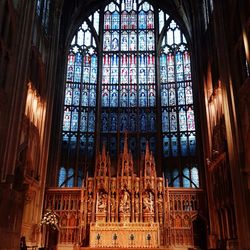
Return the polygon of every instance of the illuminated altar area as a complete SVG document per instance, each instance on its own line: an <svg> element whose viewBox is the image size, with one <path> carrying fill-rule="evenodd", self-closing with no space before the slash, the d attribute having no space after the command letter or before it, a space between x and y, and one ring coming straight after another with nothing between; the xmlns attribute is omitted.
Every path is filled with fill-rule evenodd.
<svg viewBox="0 0 250 250"><path fill-rule="evenodd" d="M154 158L147 144L145 153L141 157L141 169L138 177L134 172L134 167L132 155L128 148L127 141L127 137L125 136L124 148L123 152L120 156L118 169L116 178L110 175L111 163L109 155L104 146L102 152L96 156L96 164L94 177L87 177L83 184L82 188L51 189L47 191L45 207L52 208L60 218L58 237L58 249L69 250L83 249L81 247L100 248L166 248L173 249L176 247L183 249L187 249L194 246L194 240L192 222L197 216L200 205L200 195L202 195L202 191L197 189L177 189L168 187L167 183L163 177L157 177Z"/></svg>
<svg viewBox="0 0 250 250"><path fill-rule="evenodd" d="M118 223L112 222L104 222L102 223L93 223L93 225L90 225L90 247L101 247L105 246L105 247L128 248L151 248L151 247L155 248L159 247L159 223L146 223L136 222L126 223L116 222Z"/></svg>

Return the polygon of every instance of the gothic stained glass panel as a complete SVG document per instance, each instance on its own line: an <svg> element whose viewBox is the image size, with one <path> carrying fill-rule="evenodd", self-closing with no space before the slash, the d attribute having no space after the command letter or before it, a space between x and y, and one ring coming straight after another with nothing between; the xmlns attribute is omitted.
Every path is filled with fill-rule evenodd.
<svg viewBox="0 0 250 250"><path fill-rule="evenodd" d="M190 176L189 178L190 173L189 169L187 167L183 169L183 187L185 188L189 188L190 186L190 179L189 181Z"/></svg>
<svg viewBox="0 0 250 250"><path fill-rule="evenodd" d="M165 34L162 34L163 38L161 42L162 47L159 58L159 62L160 84L162 112L161 119L162 127L163 158L167 165L172 160L168 160L168 156L177 157L190 157L190 160L196 162L196 144L195 121L193 106L193 94L191 78L191 69L190 54L185 37L178 25L173 19L166 21L171 18L160 11L159 14L159 31L166 30ZM177 186L182 185L191 187L190 181L188 176L186 180L184 177L183 182L178 181L178 185L175 180L172 185ZM181 171L185 167L182 162L177 164Z"/></svg>
<svg viewBox="0 0 250 250"><path fill-rule="evenodd" d="M112 13L112 29L119 29L119 13L116 11Z"/></svg>
<svg viewBox="0 0 250 250"><path fill-rule="evenodd" d="M139 29L146 29L147 22L146 18L147 20L147 16L145 12L144 11L140 11L139 14L138 18L139 22L138 20L139 24Z"/></svg>
<svg viewBox="0 0 250 250"><path fill-rule="evenodd" d="M74 81L76 82L80 82L81 80L81 73L82 59L82 55L79 53L77 53L76 56L75 64L74 75Z"/></svg>
<svg viewBox="0 0 250 250"><path fill-rule="evenodd" d="M79 105L80 95L80 88L79 90L78 85L75 85L75 87L73 91L73 105L78 106Z"/></svg>
<svg viewBox="0 0 250 250"><path fill-rule="evenodd" d="M194 113L194 112L189 106L187 113L187 121L188 131L194 131L195 129Z"/></svg>
<svg viewBox="0 0 250 250"><path fill-rule="evenodd" d="M68 180L67 187L73 187L74 183L74 169L72 168L71 167L68 171L68 177L67 175Z"/></svg>
<svg viewBox="0 0 250 250"><path fill-rule="evenodd" d="M124 51L128 51L128 32L124 32L126 31L122 32L121 37L121 50Z"/></svg>
<svg viewBox="0 0 250 250"><path fill-rule="evenodd" d="M64 132L65 131L69 131L70 129L71 112L68 110L70 109L66 109L66 111L64 111L63 127Z"/></svg>
<svg viewBox="0 0 250 250"><path fill-rule="evenodd" d="M129 34L129 50L131 51L135 51L137 48L137 36L135 32L133 31L132 30Z"/></svg>
<svg viewBox="0 0 250 250"><path fill-rule="evenodd" d="M70 86L72 85L66 84L65 97L65 99L64 104L67 105L71 105L72 99L72 88Z"/></svg>
<svg viewBox="0 0 250 250"><path fill-rule="evenodd" d="M169 157L170 155L169 147L170 147L169 143L169 139L167 135L164 135L163 138L163 151L164 157Z"/></svg>
<svg viewBox="0 0 250 250"><path fill-rule="evenodd" d="M59 172L58 185L60 187L61 187L65 186L66 174L66 169L63 167L61 167Z"/></svg>
<svg viewBox="0 0 250 250"><path fill-rule="evenodd" d="M199 187L199 173L197 167L192 167L191 172L192 187Z"/></svg>
<svg viewBox="0 0 250 250"><path fill-rule="evenodd" d="M104 15L104 29L108 30L109 29L111 28L111 14L108 10Z"/></svg>
<svg viewBox="0 0 250 250"><path fill-rule="evenodd" d="M129 29L136 29L137 27L137 16L135 12L136 11L132 11L129 17Z"/></svg>
<svg viewBox="0 0 250 250"><path fill-rule="evenodd" d="M182 107L179 112L179 130L181 131L185 131L187 130L186 117L186 113L184 109Z"/></svg>
<svg viewBox="0 0 250 250"><path fill-rule="evenodd" d="M139 43L139 47L138 47L140 51L142 51L146 50L146 33L144 31L140 31L142 32L139 32L139 39L138 37Z"/></svg>
<svg viewBox="0 0 250 250"><path fill-rule="evenodd" d="M188 154L188 140L186 135L184 134L183 133L180 137L181 151L181 155L183 156L187 156Z"/></svg>
<svg viewBox="0 0 250 250"><path fill-rule="evenodd" d="M83 168L95 166L90 160L96 151L95 146L95 137L100 138L101 142L106 144L112 160L116 160L121 151L120 145L124 140L124 132L128 133L129 146L135 157L139 157L140 151L144 151L148 140L151 150L156 152L159 147L156 143L158 135L157 128L162 127L162 160L163 164L170 162L173 158L196 156L196 140L191 71L191 63L190 54L185 37L178 24L161 10L155 10L147 1L127 0L110 2L104 9L94 12L79 28L78 33L74 34L68 56L65 92L63 126L63 139L69 144L74 140L75 146L67 159L62 161L61 165L68 169L73 165L69 163L74 161L77 168L81 159L82 172L87 172ZM186 185L180 179L179 173L183 173L181 169L177 176L173 176L175 186ZM74 182L79 184L81 178L76 176ZM100 55L96 52L96 43L99 47ZM97 37L93 35L92 28L96 30ZM158 88L156 79L158 75L160 83ZM100 132L96 130L96 126L99 122ZM159 20L159 25L155 25L155 20ZM100 110L100 115L96 115L96 110ZM103 24L99 25L99 20L103 20ZM183 161L176 161L178 166ZM99 57L102 62L97 62ZM96 96L99 89L100 95ZM88 23L92 24L90 29ZM163 112L158 116L159 111ZM103 17L99 16L103 12ZM79 156L79 159L73 160Z"/></svg>
<svg viewBox="0 0 250 250"><path fill-rule="evenodd" d="M67 81L73 82L71 81L73 81L74 67L75 60L75 56L74 54L70 54L68 55L68 59L67 74Z"/></svg>
<svg viewBox="0 0 250 250"><path fill-rule="evenodd" d="M176 64L176 80L178 81L182 81L183 79L183 67L182 56L181 52L178 51L175 56Z"/></svg>
<svg viewBox="0 0 250 250"><path fill-rule="evenodd" d="M94 145L94 137L92 133L95 131L95 111L96 101L97 69L98 65L95 44L91 29L85 20L72 39L71 46L68 53L67 71L65 89L64 110L62 131L63 145L69 149L63 148L61 163L67 169L67 174L71 173L69 170L75 171L75 167L79 170L76 175L67 176L67 186L73 187L81 179L78 176L79 171L84 172L84 168L92 161ZM91 16L88 21L92 23L92 27L99 27L97 21ZM99 16L98 12L95 12L94 16ZM74 162L74 167L71 166L72 162Z"/></svg>

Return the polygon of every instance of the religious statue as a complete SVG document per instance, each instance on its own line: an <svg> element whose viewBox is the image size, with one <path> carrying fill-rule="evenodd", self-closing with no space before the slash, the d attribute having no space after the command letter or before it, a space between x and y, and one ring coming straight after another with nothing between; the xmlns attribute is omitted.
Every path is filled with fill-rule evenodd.
<svg viewBox="0 0 250 250"><path fill-rule="evenodd" d="M106 212L107 204L107 194L101 192L99 195L98 206L98 212Z"/></svg>
<svg viewBox="0 0 250 250"><path fill-rule="evenodd" d="M144 194L143 199L143 210L146 212L154 212L154 206L153 197L152 193L148 192Z"/></svg>
<svg viewBox="0 0 250 250"><path fill-rule="evenodd" d="M127 190L124 190L122 195L121 197L119 210L121 211L119 212L128 213L130 212L130 195Z"/></svg>

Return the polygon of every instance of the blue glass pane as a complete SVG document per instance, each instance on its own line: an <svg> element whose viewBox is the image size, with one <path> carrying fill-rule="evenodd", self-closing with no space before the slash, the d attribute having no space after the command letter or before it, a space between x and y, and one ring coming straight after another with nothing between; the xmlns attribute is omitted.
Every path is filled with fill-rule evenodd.
<svg viewBox="0 0 250 250"><path fill-rule="evenodd" d="M88 141L88 156L92 157L94 152L94 138L91 134L91 136L89 136Z"/></svg>
<svg viewBox="0 0 250 250"><path fill-rule="evenodd" d="M141 131L146 131L146 125L147 121L145 112L143 111L142 110L140 117L140 127Z"/></svg>
<svg viewBox="0 0 250 250"><path fill-rule="evenodd" d="M110 51L111 47L111 36L110 32L105 32L103 38L103 50L106 51Z"/></svg>
<svg viewBox="0 0 250 250"><path fill-rule="evenodd" d="M69 87L66 87L65 94L65 100L64 104L67 105L71 105L72 99L72 87L71 89L70 85L66 85Z"/></svg>
<svg viewBox="0 0 250 250"><path fill-rule="evenodd" d="M146 29L147 21L147 16L145 12L144 11L140 11L139 14L138 19L139 25L139 29Z"/></svg>
<svg viewBox="0 0 250 250"><path fill-rule="evenodd" d="M130 89L130 93L129 91L130 96L129 97L129 101L130 107L135 107L137 104L137 86L131 86Z"/></svg>
<svg viewBox="0 0 250 250"><path fill-rule="evenodd" d="M110 86L112 87L111 91L110 104L111 107L117 107L118 105L118 86Z"/></svg>
<svg viewBox="0 0 250 250"><path fill-rule="evenodd" d="M78 112L77 111L73 111L72 114L71 127L71 131L77 131L78 127Z"/></svg>
<svg viewBox="0 0 250 250"><path fill-rule="evenodd" d="M135 132L137 129L136 119L137 115L134 113L130 114L129 124L130 122L129 129L130 131Z"/></svg>
<svg viewBox="0 0 250 250"><path fill-rule="evenodd" d="M90 86L89 87L89 106L94 107L96 106L96 86L94 85Z"/></svg>
<svg viewBox="0 0 250 250"><path fill-rule="evenodd" d="M172 111L171 113L170 111L170 131L173 132L177 131L177 119L176 112Z"/></svg>
<svg viewBox="0 0 250 250"><path fill-rule="evenodd" d="M161 88L161 102L162 106L167 106L168 104L168 90L167 85L162 85Z"/></svg>
<svg viewBox="0 0 250 250"><path fill-rule="evenodd" d="M183 86L180 84L178 90L178 104L180 105L184 105L185 103L185 94Z"/></svg>
<svg viewBox="0 0 250 250"><path fill-rule="evenodd" d="M149 31L147 34L147 50L150 50L148 51L153 50L154 50L155 45L154 34L153 32Z"/></svg>
<svg viewBox="0 0 250 250"><path fill-rule="evenodd" d="M121 70L121 83L123 84L127 84L128 82L128 71L127 67L122 67Z"/></svg>
<svg viewBox="0 0 250 250"><path fill-rule="evenodd" d="M83 68L83 82L85 83L89 83L89 78L90 80L89 76L90 78L90 67L87 66Z"/></svg>
<svg viewBox="0 0 250 250"><path fill-rule="evenodd" d="M71 112L67 111L64 111L63 126L63 130L66 131L70 130L70 124L71 116Z"/></svg>
<svg viewBox="0 0 250 250"><path fill-rule="evenodd" d="M174 56L171 54L170 53L167 57L168 69L167 67L168 77L168 82L173 82L175 81L174 66Z"/></svg>
<svg viewBox="0 0 250 250"><path fill-rule="evenodd" d="M169 132L169 118L168 113L165 109L162 113L162 131L165 132Z"/></svg>
<svg viewBox="0 0 250 250"><path fill-rule="evenodd" d="M187 130L186 115L186 110L185 112L183 108L181 108L179 112L179 127L180 131L185 131Z"/></svg>
<svg viewBox="0 0 250 250"><path fill-rule="evenodd" d="M188 52L186 51L185 51L183 56L184 60L184 70L185 80L191 80L191 71L190 60L190 56Z"/></svg>
<svg viewBox="0 0 250 250"><path fill-rule="evenodd" d="M189 174L189 169L188 168L184 168L183 171L183 187L186 188L190 188L190 182L189 177L190 179Z"/></svg>
<svg viewBox="0 0 250 250"><path fill-rule="evenodd" d="M139 89L139 105L142 107L146 107L147 105L147 96L146 87L140 86Z"/></svg>
<svg viewBox="0 0 250 250"><path fill-rule="evenodd" d="M89 133L90 132L94 132L95 130L95 115L94 111L92 111L89 113L88 128Z"/></svg>
<svg viewBox="0 0 250 250"><path fill-rule="evenodd" d="M187 136L183 134L180 139L181 148L181 152L182 156L187 156L188 154L188 141Z"/></svg>
<svg viewBox="0 0 250 250"><path fill-rule="evenodd" d="M120 130L121 132L125 132L128 128L128 115L126 113L122 113L120 116Z"/></svg>
<svg viewBox="0 0 250 250"><path fill-rule="evenodd" d="M119 29L119 15L117 11L116 10L113 14L112 12L112 29Z"/></svg>
<svg viewBox="0 0 250 250"><path fill-rule="evenodd" d="M83 132L87 132L87 113L86 112L82 112L81 115L81 116L80 131Z"/></svg>
<svg viewBox="0 0 250 250"><path fill-rule="evenodd" d="M173 84L171 84L171 86L169 90L169 105L172 106L176 105L176 100L175 89Z"/></svg>
<svg viewBox="0 0 250 250"><path fill-rule="evenodd" d="M199 175L197 167L193 167L191 170L191 179L193 183L192 182L192 187L198 187L199 189Z"/></svg>
<svg viewBox="0 0 250 250"><path fill-rule="evenodd" d="M115 113L111 113L110 120L111 118L110 125L110 131L112 132L116 132L117 130L117 114Z"/></svg>
<svg viewBox="0 0 250 250"><path fill-rule="evenodd" d="M187 86L185 90L186 96L186 103L189 104L193 104L193 97L192 90L191 86Z"/></svg>
<svg viewBox="0 0 250 250"><path fill-rule="evenodd" d="M182 81L183 79L183 67L182 54L181 52L177 52L175 56L176 62L176 80L178 81Z"/></svg>
<svg viewBox="0 0 250 250"><path fill-rule="evenodd" d="M135 32L133 30L129 35L129 50L131 51L135 51L137 48L137 36Z"/></svg>
<svg viewBox="0 0 250 250"><path fill-rule="evenodd" d="M73 91L73 105L79 106L77 105L79 105L80 95L80 88L79 90L78 86L77 84Z"/></svg>
<svg viewBox="0 0 250 250"><path fill-rule="evenodd" d="M145 84L146 82L146 66L145 68L143 67L144 68L139 68L139 83L141 84Z"/></svg>
<svg viewBox="0 0 250 250"><path fill-rule="evenodd" d="M196 139L195 135L191 135L193 134L189 135L189 147L190 153L191 155L195 155L196 151Z"/></svg>
<svg viewBox="0 0 250 250"><path fill-rule="evenodd" d="M68 56L68 60L67 75L67 81L73 82L74 66L75 60L75 56L73 54L69 54Z"/></svg>
<svg viewBox="0 0 250 250"><path fill-rule="evenodd" d="M61 167L59 172L58 185L60 187L65 186L64 181L65 183L66 177L66 171L64 167Z"/></svg>
<svg viewBox="0 0 250 250"><path fill-rule="evenodd" d="M175 169L173 172L173 187L180 187L180 179L178 170Z"/></svg>
<svg viewBox="0 0 250 250"><path fill-rule="evenodd" d="M142 30L139 34L139 50L142 50L140 51L146 50L146 33L143 31Z"/></svg>
<svg viewBox="0 0 250 250"><path fill-rule="evenodd" d="M176 157L178 154L178 150L177 137L173 135L171 138L171 142L172 152L172 156Z"/></svg>
<svg viewBox="0 0 250 250"><path fill-rule="evenodd" d="M148 86L149 90L149 106L152 107L156 105L156 96L155 89L155 85L150 85Z"/></svg>
<svg viewBox="0 0 250 250"><path fill-rule="evenodd" d="M163 153L164 157L169 157L170 155L170 151L169 147L170 147L169 143L169 139L168 136L164 135L163 138Z"/></svg>
<svg viewBox="0 0 250 250"><path fill-rule="evenodd" d="M109 105L109 93L108 86L102 86L102 106L104 107L108 107Z"/></svg>
<svg viewBox="0 0 250 250"><path fill-rule="evenodd" d="M87 148L87 140L86 135L82 135L80 139L80 146L81 152L85 152Z"/></svg>
<svg viewBox="0 0 250 250"><path fill-rule="evenodd" d="M81 82L81 75L82 59L82 55L80 53L76 53L75 67L74 74L75 72L74 77L74 81L77 82Z"/></svg>
<svg viewBox="0 0 250 250"><path fill-rule="evenodd" d="M119 47L119 34L118 32L114 32L113 34L112 32L112 39L111 46L111 50L116 51L118 51Z"/></svg>
<svg viewBox="0 0 250 250"><path fill-rule="evenodd" d="M121 50L124 51L128 51L128 33L126 32L122 32L121 37Z"/></svg>
<svg viewBox="0 0 250 250"><path fill-rule="evenodd" d="M68 176L67 187L73 187L74 183L74 169L72 168L71 167L68 171Z"/></svg>
<svg viewBox="0 0 250 250"><path fill-rule="evenodd" d="M152 110L149 115L149 123L148 130L152 132L155 132L156 130L156 116L154 112Z"/></svg>
<svg viewBox="0 0 250 250"><path fill-rule="evenodd" d="M102 113L101 118L101 131L103 132L107 132L108 130L108 115L105 111L105 113Z"/></svg>
<svg viewBox="0 0 250 250"><path fill-rule="evenodd" d="M187 113L187 121L188 131L194 131L195 129L194 113L194 112L189 106Z"/></svg>
<svg viewBox="0 0 250 250"><path fill-rule="evenodd" d="M81 105L84 106L88 106L88 86L87 85L83 85L82 90L82 101L81 99L82 103Z"/></svg>

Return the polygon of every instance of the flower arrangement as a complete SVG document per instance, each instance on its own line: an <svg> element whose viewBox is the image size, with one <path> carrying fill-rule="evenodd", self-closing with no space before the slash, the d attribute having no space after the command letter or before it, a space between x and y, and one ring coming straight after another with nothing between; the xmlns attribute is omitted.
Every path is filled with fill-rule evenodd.
<svg viewBox="0 0 250 250"><path fill-rule="evenodd" d="M58 228L58 222L59 224L58 217L54 212L55 211L49 210L47 210L44 214L41 220L41 225L45 225L52 226L50 227L54 230Z"/></svg>

